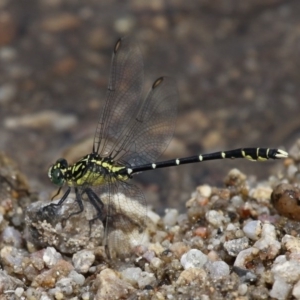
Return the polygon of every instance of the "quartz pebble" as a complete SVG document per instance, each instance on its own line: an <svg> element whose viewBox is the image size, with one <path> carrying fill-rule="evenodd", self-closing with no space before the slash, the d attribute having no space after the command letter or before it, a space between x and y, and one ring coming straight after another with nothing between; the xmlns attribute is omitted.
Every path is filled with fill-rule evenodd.
<svg viewBox="0 0 300 300"><path fill-rule="evenodd" d="M224 247L228 253L230 255L235 257L236 256L243 250L247 248L249 245L249 241L247 237L241 237L243 238L235 239L231 240L224 243Z"/></svg>
<svg viewBox="0 0 300 300"><path fill-rule="evenodd" d="M176 224L178 215L179 215L177 210L175 209L166 209L165 212L165 216L163 218L163 222L165 226L174 226Z"/></svg>
<svg viewBox="0 0 300 300"><path fill-rule="evenodd" d="M300 299L300 281L299 281L294 285L293 289L292 294L297 300Z"/></svg>
<svg viewBox="0 0 300 300"><path fill-rule="evenodd" d="M266 257L267 259L271 259L275 257L278 253L281 248L281 243L277 240L276 235L276 233L274 225L267 223L263 225L261 234L261 238L257 241L255 243L253 246L260 250L260 255Z"/></svg>
<svg viewBox="0 0 300 300"><path fill-rule="evenodd" d="M243 228L243 230L245 234L249 239L257 241L261 235L262 229L262 222L258 220L259 221L249 221Z"/></svg>
<svg viewBox="0 0 300 300"><path fill-rule="evenodd" d="M207 221L213 226L217 228L222 226L222 225L225 220L223 213L221 211L211 210L207 212L205 216Z"/></svg>
<svg viewBox="0 0 300 300"><path fill-rule="evenodd" d="M253 247L249 248L248 248L239 252L233 265L241 268L245 268L246 270L246 266L247 262L251 261L251 260L255 259L259 252L260 251L256 248Z"/></svg>
<svg viewBox="0 0 300 300"><path fill-rule="evenodd" d="M194 249L192 249L187 252L188 253L183 254L180 261L184 269L195 268L202 268L208 260L207 255L203 254L200 250Z"/></svg>
<svg viewBox="0 0 300 300"><path fill-rule="evenodd" d="M220 278L228 276L230 273L230 269L228 264L222 261L216 261L207 264L206 268L209 272L211 277L215 279L220 279Z"/></svg>
<svg viewBox="0 0 300 300"><path fill-rule="evenodd" d="M292 286L281 279L277 279L273 284L272 288L269 294L270 296L270 297L281 300L284 299L288 299L288 297L292 289Z"/></svg>
<svg viewBox="0 0 300 300"><path fill-rule="evenodd" d="M128 268L122 271L121 274L122 278L124 279L134 286L136 286L140 277L142 272L141 268L136 268L130 267L132 268Z"/></svg>
<svg viewBox="0 0 300 300"><path fill-rule="evenodd" d="M58 261L58 260L62 259L62 255L56 251L56 249L52 247L47 247L43 255L43 259L45 263L49 268L56 264Z"/></svg>
<svg viewBox="0 0 300 300"><path fill-rule="evenodd" d="M81 250L74 254L72 260L76 271L80 273L87 273L90 267L91 267L95 260L95 256L93 252L88 250Z"/></svg>
<svg viewBox="0 0 300 300"><path fill-rule="evenodd" d="M131 284L124 280L120 279L118 273L116 272L111 269L105 269L99 273L97 276L94 285L97 290L96 299L107 299L108 294L110 298L111 299L125 299L135 290L133 286Z"/></svg>
<svg viewBox="0 0 300 300"><path fill-rule="evenodd" d="M242 296L244 296L247 292L248 288L247 284L243 283L244 284L240 284L238 287L238 293Z"/></svg>
<svg viewBox="0 0 300 300"><path fill-rule="evenodd" d="M271 269L272 275L273 273L274 278L279 278L289 284L296 283L299 279L300 281L300 262L295 260L287 260L286 256L285 255L281 255L276 258L274 263Z"/></svg>

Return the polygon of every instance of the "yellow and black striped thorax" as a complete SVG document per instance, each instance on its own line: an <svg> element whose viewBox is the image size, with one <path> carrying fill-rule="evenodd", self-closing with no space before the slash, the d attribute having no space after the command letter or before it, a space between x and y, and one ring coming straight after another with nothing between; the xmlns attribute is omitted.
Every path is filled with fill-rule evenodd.
<svg viewBox="0 0 300 300"><path fill-rule="evenodd" d="M120 172L123 174L119 174L120 170L126 169L126 167L116 163L108 157L104 158L95 153L92 153L85 156L75 163L69 166L66 160L62 158L58 160L54 165L50 167L48 175L52 182L60 186L66 183L70 186L80 186L84 185L95 186L99 185L104 184L109 180L127 180L128 178L127 172Z"/></svg>

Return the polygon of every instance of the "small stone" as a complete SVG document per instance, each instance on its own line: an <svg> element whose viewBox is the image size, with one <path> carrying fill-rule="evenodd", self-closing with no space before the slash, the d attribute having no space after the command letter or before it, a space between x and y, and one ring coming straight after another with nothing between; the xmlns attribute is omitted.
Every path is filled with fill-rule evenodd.
<svg viewBox="0 0 300 300"><path fill-rule="evenodd" d="M206 219L210 224L216 228L218 228L222 226L225 220L223 212L214 210L209 210L205 215Z"/></svg>
<svg viewBox="0 0 300 300"><path fill-rule="evenodd" d="M271 196L271 202L273 206L274 206L278 213L278 214L286 217L292 220L299 221L300 221L300 208L298 204L299 204L300 196L300 191L299 187L289 184L284 183L279 185L274 189L274 190Z"/></svg>
<svg viewBox="0 0 300 300"><path fill-rule="evenodd" d="M300 241L299 237L295 237L290 235L285 235L282 239L281 243L290 253L290 259L292 259L294 258L299 260L300 248Z"/></svg>
<svg viewBox="0 0 300 300"><path fill-rule="evenodd" d="M234 263L234 266L241 268L246 269L246 266L247 262L248 262L255 259L259 252L260 251L256 248L251 247L251 248L246 249L239 252Z"/></svg>
<svg viewBox="0 0 300 300"><path fill-rule="evenodd" d="M171 250L177 258L183 257L182 256L183 254L187 252L187 251L191 249L190 248L186 243L182 242L176 242L172 244L171 244L169 248L169 250Z"/></svg>
<svg viewBox="0 0 300 300"><path fill-rule="evenodd" d="M300 262L296 260L286 260L286 259L285 255L281 255L276 258L274 263L273 264L271 271L274 277L274 278L278 278L282 279L285 283L289 284L293 284L298 281L300 280Z"/></svg>
<svg viewBox="0 0 300 300"><path fill-rule="evenodd" d="M130 32L135 25L135 19L130 16L128 16L126 17L120 18L115 21L114 27L116 31L123 35L124 35Z"/></svg>
<svg viewBox="0 0 300 300"><path fill-rule="evenodd" d="M82 286L83 285L85 281L85 277L81 274L77 273L75 270L71 270L71 271L68 276L70 278L77 284L80 286Z"/></svg>
<svg viewBox="0 0 300 300"><path fill-rule="evenodd" d="M292 294L297 300L300 299L300 281L298 281L294 286L292 292Z"/></svg>
<svg viewBox="0 0 300 300"><path fill-rule="evenodd" d="M153 285L155 283L156 279L153 273L146 272L142 272L140 275L140 277L138 279L138 287L141 289L148 285Z"/></svg>
<svg viewBox="0 0 300 300"><path fill-rule="evenodd" d="M197 268L190 268L188 269L187 269L182 272L181 273L176 282L177 285L188 285L192 283L195 284L199 284L205 281L205 280L207 276L205 270Z"/></svg>
<svg viewBox="0 0 300 300"><path fill-rule="evenodd" d="M228 264L223 261L216 261L207 264L207 269L209 272L212 279L218 279L229 276L230 272L230 269Z"/></svg>
<svg viewBox="0 0 300 300"><path fill-rule="evenodd" d="M244 238L235 239L228 241L224 243L224 247L228 253L230 255L234 257L238 255L239 253L249 247L249 241L247 237L242 237Z"/></svg>
<svg viewBox="0 0 300 300"><path fill-rule="evenodd" d="M97 293L95 299L94 297L95 300L106 299L109 297L109 299L128 299L130 296L134 291L135 290L131 284L124 280L121 280L116 272L111 269L105 269L99 273L97 276L95 281L94 284L97 289Z"/></svg>
<svg viewBox="0 0 300 300"><path fill-rule="evenodd" d="M233 196L230 201L231 205L235 208L238 209L244 205L245 204L243 198L241 196L237 195L235 196Z"/></svg>
<svg viewBox="0 0 300 300"><path fill-rule="evenodd" d="M133 268L128 268L122 271L121 274L122 278L124 279L132 285L135 286L137 286L139 278L140 278L142 271L140 268L135 268L131 267Z"/></svg>
<svg viewBox="0 0 300 300"><path fill-rule="evenodd" d="M80 251L79 251L73 255L72 260L73 263L76 271L80 273L87 273L94 262L95 260L95 256L93 252L88 250L82 250Z"/></svg>
<svg viewBox="0 0 300 300"><path fill-rule="evenodd" d="M281 279L277 279L273 284L272 288L269 294L270 296L271 297L277 299L288 299L288 297L292 289L292 286Z"/></svg>
<svg viewBox="0 0 300 300"><path fill-rule="evenodd" d="M47 247L43 255L43 260L48 267L50 268L55 265L58 261L58 260L62 259L62 255L56 251L56 249L52 247Z"/></svg>
<svg viewBox="0 0 300 300"><path fill-rule="evenodd" d="M243 283L242 285L241 283L238 287L238 291L239 295L243 296L246 295L247 291L248 291L248 287L247 284Z"/></svg>
<svg viewBox="0 0 300 300"><path fill-rule="evenodd" d="M70 272L73 268L73 266L68 262L64 260L59 260L57 264L55 265L49 270L44 271L35 277L31 284L31 287L38 288L36 287L53 288L55 285L56 281L63 277L66 277Z"/></svg>
<svg viewBox="0 0 300 300"><path fill-rule="evenodd" d="M195 249L191 249L186 253L182 255L180 262L184 269L195 268L202 268L208 260L207 255L203 254L200 250Z"/></svg>
<svg viewBox="0 0 300 300"><path fill-rule="evenodd" d="M81 296L83 300L90 300L91 298L90 292L84 292Z"/></svg>
<svg viewBox="0 0 300 300"><path fill-rule="evenodd" d="M161 218L160 216L151 210L147 210L147 217L154 223L152 224L157 224Z"/></svg>
<svg viewBox="0 0 300 300"><path fill-rule="evenodd" d="M74 283L72 279L70 278L61 278L61 279L57 281L56 286L60 291L62 293L65 295L71 295L73 292L73 287Z"/></svg>
<svg viewBox="0 0 300 300"><path fill-rule="evenodd" d="M157 270L161 267L163 263L161 259L156 257L154 257L151 261L150 266Z"/></svg>
<svg viewBox="0 0 300 300"><path fill-rule="evenodd" d="M16 248L21 248L22 244L22 237L20 232L13 227L9 226L5 228L1 234L0 239L2 242L3 243L7 245L10 245ZM1 219L1 215L2 216L0 213L0 219ZM0 225L1 224L1 220L0 221Z"/></svg>
<svg viewBox="0 0 300 300"><path fill-rule="evenodd" d="M264 203L268 204L272 193L273 191L271 187L265 186L259 186L254 189L251 190L250 195L252 197L258 201L258 203Z"/></svg>
<svg viewBox="0 0 300 300"><path fill-rule="evenodd" d="M249 221L243 228L243 230L246 236L252 240L256 240L255 241L259 239L261 235L262 229L262 222L258 220L259 221Z"/></svg>
<svg viewBox="0 0 300 300"><path fill-rule="evenodd" d="M209 198L211 196L212 190L211 186L207 185L202 185L197 187L197 191L199 192L201 196Z"/></svg>
<svg viewBox="0 0 300 300"><path fill-rule="evenodd" d="M24 288L20 287L19 287L15 289L15 294L17 297L21 297L24 292Z"/></svg>
<svg viewBox="0 0 300 300"><path fill-rule="evenodd" d="M257 241L255 243L253 246L260 250L260 256L261 258L270 259L275 258L281 248L281 244L278 240L277 242L276 234L276 230L274 226L274 225L267 223L263 225L261 234L261 238Z"/></svg>
<svg viewBox="0 0 300 300"><path fill-rule="evenodd" d="M165 212L165 216L163 218L163 222L165 226L169 227L173 226L177 223L178 211L175 209L166 209Z"/></svg>

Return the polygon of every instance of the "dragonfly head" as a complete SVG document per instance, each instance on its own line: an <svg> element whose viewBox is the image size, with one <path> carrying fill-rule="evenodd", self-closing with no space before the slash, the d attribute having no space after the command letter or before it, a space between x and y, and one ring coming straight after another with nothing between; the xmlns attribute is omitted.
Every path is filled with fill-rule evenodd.
<svg viewBox="0 0 300 300"><path fill-rule="evenodd" d="M65 175L66 177L66 173L68 166L68 164L66 160L62 158L61 158L57 160L55 164L50 167L48 172L48 176L53 184L60 186L63 186L66 180Z"/></svg>

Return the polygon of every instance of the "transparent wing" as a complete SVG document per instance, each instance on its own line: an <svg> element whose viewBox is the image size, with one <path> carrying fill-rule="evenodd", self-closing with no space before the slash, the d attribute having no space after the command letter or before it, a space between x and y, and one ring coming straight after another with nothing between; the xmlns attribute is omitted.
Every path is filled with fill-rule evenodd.
<svg viewBox="0 0 300 300"><path fill-rule="evenodd" d="M116 144L112 152L112 156L115 160L130 164L132 166L155 162L156 160L167 147L173 135L177 113L178 101L178 95L175 80L169 77L161 77L155 81L148 95L144 101L136 116L127 127L127 129L122 136L122 140Z"/></svg>
<svg viewBox="0 0 300 300"><path fill-rule="evenodd" d="M131 119L135 116L139 106L138 103L140 99L143 85L143 61L141 53L138 47L127 38L123 38L118 40L114 48L111 66L111 71L105 105L102 111L95 133L93 151L98 153L103 157L108 156L111 152L112 147L117 143Z"/></svg>
<svg viewBox="0 0 300 300"><path fill-rule="evenodd" d="M137 186L121 181L116 181L111 177L106 184L92 188L95 194L97 194L100 200L103 204L103 216L102 220L105 227L106 234L104 244L108 245L109 251L113 257L116 252L118 256L127 255L133 247L138 245L143 242L146 226L146 220L147 211L146 202L143 193ZM120 253L121 249L124 253ZM122 246L120 250L120 245Z"/></svg>

